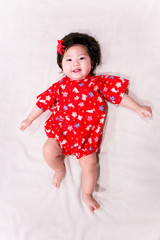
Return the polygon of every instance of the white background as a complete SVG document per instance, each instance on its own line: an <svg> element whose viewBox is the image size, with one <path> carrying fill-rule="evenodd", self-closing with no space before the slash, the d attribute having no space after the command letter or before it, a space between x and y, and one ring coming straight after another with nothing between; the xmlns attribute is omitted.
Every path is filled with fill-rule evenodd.
<svg viewBox="0 0 160 240"><path fill-rule="evenodd" d="M0 121L0 240L100 240L104 239L111 240L160 240L160 110L160 10L160 0L90 0L86 1L64 0L0 0ZM109 73L130 79L129 94L141 103L152 106L153 112L153 120L143 120L135 113L120 106L117 107L109 103L109 109L107 119L105 124L98 171L100 172L95 194L96 199L101 203L101 209L92 216L81 200L81 170L75 157L67 157L65 161L67 173L60 190L55 190L51 183L53 172L46 164L43 159L41 150L46 138L43 127L48 113L36 120L30 128L23 133L19 131L20 122L25 118L35 104L35 97L53 83L59 80L62 76L56 62L56 41L72 31L86 32L97 38L102 48L102 64L97 70L97 74Z"/></svg>

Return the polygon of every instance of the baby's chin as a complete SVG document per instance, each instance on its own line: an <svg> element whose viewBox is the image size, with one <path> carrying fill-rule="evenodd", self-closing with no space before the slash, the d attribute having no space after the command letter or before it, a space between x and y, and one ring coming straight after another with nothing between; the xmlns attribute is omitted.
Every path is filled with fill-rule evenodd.
<svg viewBox="0 0 160 240"><path fill-rule="evenodd" d="M77 69L75 72L71 72L73 73L69 76L68 76L70 79L78 81L83 79L87 77L89 74L83 74L81 70L78 71Z"/></svg>

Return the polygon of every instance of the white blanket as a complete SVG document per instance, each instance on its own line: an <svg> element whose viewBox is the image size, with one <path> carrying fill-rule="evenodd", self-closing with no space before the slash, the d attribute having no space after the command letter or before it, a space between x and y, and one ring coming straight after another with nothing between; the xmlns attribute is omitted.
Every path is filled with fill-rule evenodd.
<svg viewBox="0 0 160 240"><path fill-rule="evenodd" d="M0 125L1 132L0 149L0 240L125 240L160 240L160 93L160 0L83 0L79 1L69 0L0 0L0 106L1 110ZM48 113L37 119L31 127L22 134L19 130L20 122L25 118L35 104L35 97L53 83L60 79L62 75L56 63L56 41L72 31L86 32L97 38L102 48L102 64L97 70L97 74L111 73L130 79L129 95L140 102L153 108L153 120L143 120L134 112L123 107L108 103L109 110L105 125L98 167L99 176L94 197L101 203L101 208L92 215L81 199L81 170L76 157L66 157L65 161L67 172L60 189L56 190L51 183L53 172L44 162L41 149L46 139L43 126Z"/></svg>

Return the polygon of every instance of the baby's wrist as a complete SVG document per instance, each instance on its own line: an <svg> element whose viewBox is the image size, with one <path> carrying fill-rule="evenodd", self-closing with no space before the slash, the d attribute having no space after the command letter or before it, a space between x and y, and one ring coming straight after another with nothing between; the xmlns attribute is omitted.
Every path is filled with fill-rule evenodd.
<svg viewBox="0 0 160 240"><path fill-rule="evenodd" d="M135 110L136 112L140 112L139 111L141 107L141 105L137 103Z"/></svg>
<svg viewBox="0 0 160 240"><path fill-rule="evenodd" d="M141 105L137 103L135 110L135 112L139 115L141 115L141 108L142 106Z"/></svg>
<svg viewBox="0 0 160 240"><path fill-rule="evenodd" d="M33 120L28 117L26 120L27 120L29 124L32 124Z"/></svg>
<svg viewBox="0 0 160 240"><path fill-rule="evenodd" d="M141 105L137 104L137 110L139 111L141 107Z"/></svg>

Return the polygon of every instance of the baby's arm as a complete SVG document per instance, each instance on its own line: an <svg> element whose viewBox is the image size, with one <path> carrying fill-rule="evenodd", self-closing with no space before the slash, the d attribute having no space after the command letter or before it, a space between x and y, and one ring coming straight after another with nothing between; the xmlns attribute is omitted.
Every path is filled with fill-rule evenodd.
<svg viewBox="0 0 160 240"><path fill-rule="evenodd" d="M22 122L20 126L20 130L23 131L32 124L32 122L40 116L43 112L40 108L36 107L38 106L36 104L26 119L23 121Z"/></svg>
<svg viewBox="0 0 160 240"><path fill-rule="evenodd" d="M145 106L141 105L134 100L129 96L126 94L125 93L120 104L123 106L124 106L138 113L141 117L146 119L148 118L152 118L152 111L151 107L147 106Z"/></svg>

